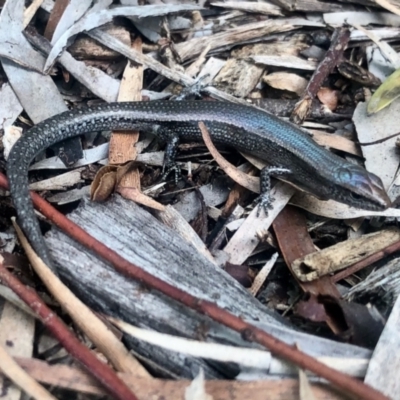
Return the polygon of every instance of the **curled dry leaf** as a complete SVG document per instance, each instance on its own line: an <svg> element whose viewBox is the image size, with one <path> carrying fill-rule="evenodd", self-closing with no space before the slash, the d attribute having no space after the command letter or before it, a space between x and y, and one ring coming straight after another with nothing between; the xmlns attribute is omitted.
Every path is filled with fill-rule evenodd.
<svg viewBox="0 0 400 400"><path fill-rule="evenodd" d="M117 188L122 185L121 184L124 177L131 172L138 166L138 162L132 161L134 162L129 162L123 165L118 166L117 170L116 171L116 186ZM140 190L140 181L138 178L138 182L135 182L136 187Z"/></svg>
<svg viewBox="0 0 400 400"><path fill-rule="evenodd" d="M126 198L149 207L162 211L164 210L164 206L142 193L138 187L121 187L119 184L125 175L138 165L135 161L121 166L115 166L109 165L101 168L98 172L91 186L91 192L90 196L92 201L101 202L105 201L116 191Z"/></svg>
<svg viewBox="0 0 400 400"><path fill-rule="evenodd" d="M90 197L92 201L101 202L107 200L109 196L113 193L116 185L117 177L117 171L118 167L109 165L101 168L96 175L92 183Z"/></svg>

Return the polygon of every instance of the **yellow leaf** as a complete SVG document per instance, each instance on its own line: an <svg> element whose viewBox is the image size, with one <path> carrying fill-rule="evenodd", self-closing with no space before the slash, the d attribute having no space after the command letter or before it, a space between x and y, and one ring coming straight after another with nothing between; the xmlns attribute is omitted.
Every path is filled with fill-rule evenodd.
<svg viewBox="0 0 400 400"><path fill-rule="evenodd" d="M383 83L376 91L371 98L368 104L367 109L368 114L373 114L385 108L398 97L400 96L400 69L398 69L387 78Z"/></svg>

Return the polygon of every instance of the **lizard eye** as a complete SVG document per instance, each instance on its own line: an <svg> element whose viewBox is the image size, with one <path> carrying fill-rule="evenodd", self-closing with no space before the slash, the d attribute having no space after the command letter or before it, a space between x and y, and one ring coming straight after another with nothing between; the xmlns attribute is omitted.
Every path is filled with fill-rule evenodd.
<svg viewBox="0 0 400 400"><path fill-rule="evenodd" d="M362 196L353 192L350 192L350 196L355 200L359 200L362 199Z"/></svg>
<svg viewBox="0 0 400 400"><path fill-rule="evenodd" d="M340 181L344 182L348 182L352 178L352 174L350 170L346 168L339 168L337 171L337 175Z"/></svg>

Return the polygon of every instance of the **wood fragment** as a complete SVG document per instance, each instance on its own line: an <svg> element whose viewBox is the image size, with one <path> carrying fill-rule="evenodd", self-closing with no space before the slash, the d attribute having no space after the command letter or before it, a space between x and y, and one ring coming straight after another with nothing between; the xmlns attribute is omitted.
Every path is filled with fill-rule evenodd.
<svg viewBox="0 0 400 400"><path fill-rule="evenodd" d="M256 296L261 287L265 282L268 276L278 257L278 253L275 253L271 258L261 269L255 278L251 287L248 291L254 296Z"/></svg>
<svg viewBox="0 0 400 400"><path fill-rule="evenodd" d="M358 262L400 240L400 231L393 229L388 230L383 230L356 238L345 241L324 249L318 252L309 254L292 262L292 268L297 277L304 282L308 282L328 274L338 271Z"/></svg>
<svg viewBox="0 0 400 400"><path fill-rule="evenodd" d="M251 254L258 244L260 240L257 235L260 232L267 231L277 216L282 210L290 199L295 190L287 184L280 182L271 190L271 195L275 200L273 203L273 210L270 210L268 216L265 215L263 210L258 218L257 214L258 212L258 207L254 208L245 221L230 240L229 243L225 246L224 251L230 255L230 259L237 264L243 263Z"/></svg>
<svg viewBox="0 0 400 400"><path fill-rule="evenodd" d="M223 32L207 37L195 38L176 45L176 50L183 61L185 61L194 57L200 53L205 47L210 46L210 50L214 50L223 47L230 47L249 40L262 37L273 33L290 31L296 29L294 26L289 23L284 23L271 20L264 20L266 21L257 22L240 26L236 28L228 29Z"/></svg>
<svg viewBox="0 0 400 400"><path fill-rule="evenodd" d="M139 136L138 132L130 134L113 132L110 140L109 159L110 164L122 164L135 159L136 157L136 151L135 144L137 143ZM143 83L143 66L132 65L132 61L129 61L125 69L123 78L122 79L118 101L141 101L141 91ZM126 177L124 181L119 183L121 186L136 187L138 179L136 172L131 174L131 178ZM141 53L141 40L137 39L132 45L133 49Z"/></svg>
<svg viewBox="0 0 400 400"><path fill-rule="evenodd" d="M77 59L82 60L111 60L115 62L117 58L121 57L119 53L99 43L90 37L85 36L83 37L78 37L67 49L70 54ZM106 25L103 29L104 31L116 38L126 45L131 46L130 32L125 27L113 23Z"/></svg>
<svg viewBox="0 0 400 400"><path fill-rule="evenodd" d="M30 189L38 191L45 190L65 190L69 187L84 182L84 181L81 177L81 173L83 170L83 168L78 168L78 169L61 174L51 178L36 182L29 185Z"/></svg>
<svg viewBox="0 0 400 400"><path fill-rule="evenodd" d="M253 2L255 3L244 1L226 1L222 2L215 2L211 3L212 6L221 7L231 9L241 10L245 12L253 12L268 15L282 16L283 14L279 7L269 3L265 3Z"/></svg>
<svg viewBox="0 0 400 400"><path fill-rule="evenodd" d="M255 63L259 64L289 68L308 70L315 70L317 66L316 62L312 60L306 60L299 57L294 56L290 55L281 56L269 55L259 55L251 57Z"/></svg>
<svg viewBox="0 0 400 400"><path fill-rule="evenodd" d="M256 65L243 59L238 59L230 58L225 64L218 74L214 79L213 83L218 89L223 90L231 94L240 98L244 98L252 91L259 81L265 67Z"/></svg>
<svg viewBox="0 0 400 400"><path fill-rule="evenodd" d="M329 200L325 201L316 199L315 197L305 192L298 191L291 200L291 204L295 205L301 208L309 211L317 215L335 219L348 219L372 216L400 217L400 210L396 208L389 208L383 211L372 211L357 209L335 201L333 200Z"/></svg>

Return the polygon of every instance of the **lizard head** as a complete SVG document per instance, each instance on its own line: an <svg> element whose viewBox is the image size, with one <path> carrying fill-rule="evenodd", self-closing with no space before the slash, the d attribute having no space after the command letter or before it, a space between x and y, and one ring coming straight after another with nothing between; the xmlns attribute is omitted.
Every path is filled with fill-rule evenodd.
<svg viewBox="0 0 400 400"><path fill-rule="evenodd" d="M338 167L334 172L336 183L336 196L339 201L358 208L369 210L384 210L391 206L391 202L379 177L367 171L363 168L357 165L347 164L346 166Z"/></svg>

